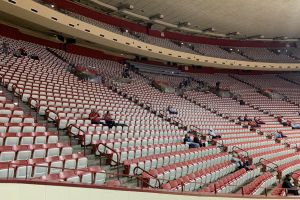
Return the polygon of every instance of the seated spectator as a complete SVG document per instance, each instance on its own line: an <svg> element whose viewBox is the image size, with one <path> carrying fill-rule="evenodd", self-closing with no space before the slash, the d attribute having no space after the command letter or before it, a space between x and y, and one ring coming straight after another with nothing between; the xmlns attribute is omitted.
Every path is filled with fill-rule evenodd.
<svg viewBox="0 0 300 200"><path fill-rule="evenodd" d="M246 169L246 171L251 170L251 164L250 160L246 157L243 163L242 168Z"/></svg>
<svg viewBox="0 0 300 200"><path fill-rule="evenodd" d="M187 134L186 134L183 141L185 143L183 144L188 144L189 146L189 148L196 148L200 147L199 143L197 143L193 142L189 135Z"/></svg>
<svg viewBox="0 0 300 200"><path fill-rule="evenodd" d="M129 69L130 68L126 68L123 70L122 77L125 78L130 78Z"/></svg>
<svg viewBox="0 0 300 200"><path fill-rule="evenodd" d="M300 129L300 124L296 122L291 122L291 124L290 124L293 129Z"/></svg>
<svg viewBox="0 0 300 200"><path fill-rule="evenodd" d="M244 100L239 100L240 105L245 105L246 104Z"/></svg>
<svg viewBox="0 0 300 200"><path fill-rule="evenodd" d="M30 58L35 60L39 60L39 56L35 55L37 54L34 54L30 55Z"/></svg>
<svg viewBox="0 0 300 200"><path fill-rule="evenodd" d="M167 111L171 114L178 114L178 113L175 107L171 106L170 104L167 109Z"/></svg>
<svg viewBox="0 0 300 200"><path fill-rule="evenodd" d="M110 129L114 126L116 125L114 119L113 121L112 116L108 110L103 116L104 117L102 117L104 121L105 119L105 126L106 124L109 128Z"/></svg>
<svg viewBox="0 0 300 200"><path fill-rule="evenodd" d="M284 136L282 132L277 130L275 133L273 133L275 139L278 139L286 137L287 136Z"/></svg>
<svg viewBox="0 0 300 200"><path fill-rule="evenodd" d="M103 116L102 118L105 122L104 126L105 125L107 125L109 128L110 129L114 126L128 126L125 124L117 123L113 120L112 116L108 110Z"/></svg>
<svg viewBox="0 0 300 200"><path fill-rule="evenodd" d="M259 127L259 123L258 125L255 121L249 121L248 124L251 128L252 129Z"/></svg>
<svg viewBox="0 0 300 200"><path fill-rule="evenodd" d="M299 193L297 187L296 188L292 182L291 184L291 179L292 179L290 174L287 174L284 179L282 186L282 188L287 189L287 193L290 194L297 195L298 197Z"/></svg>
<svg viewBox="0 0 300 200"><path fill-rule="evenodd" d="M208 133L211 137L212 136L213 139L220 138L222 137L213 130L215 129L209 129Z"/></svg>
<svg viewBox="0 0 300 200"><path fill-rule="evenodd" d="M232 158L232 162L236 163L236 164L238 168L238 169L242 169L242 168L246 169L246 171L253 169L253 166L251 166L251 163L247 157L245 158L240 158L239 155L234 156Z"/></svg>
<svg viewBox="0 0 300 200"><path fill-rule="evenodd" d="M13 55L16 57L21 58L22 56L20 50L17 50L13 52Z"/></svg>
<svg viewBox="0 0 300 200"><path fill-rule="evenodd" d="M89 115L89 119L91 120L92 124L100 124L101 122L100 121L101 119L99 113L95 110L97 109L92 109L90 114Z"/></svg>
<svg viewBox="0 0 300 200"><path fill-rule="evenodd" d="M2 52L6 55L10 54L9 53L9 45L5 42L3 42L2 45Z"/></svg>
<svg viewBox="0 0 300 200"><path fill-rule="evenodd" d="M205 142L202 142L200 139L200 135L198 134L194 134L194 137L193 142L199 144L200 147L205 147Z"/></svg>
<svg viewBox="0 0 300 200"><path fill-rule="evenodd" d="M19 48L20 54L23 56L27 56L27 53L25 49L23 48Z"/></svg>
<svg viewBox="0 0 300 200"><path fill-rule="evenodd" d="M244 122L245 121L243 116L239 116L238 119L240 122Z"/></svg>
<svg viewBox="0 0 300 200"><path fill-rule="evenodd" d="M285 119L281 116L278 116L277 118L279 123L280 122L283 126L287 126L288 124L288 120Z"/></svg>
<svg viewBox="0 0 300 200"><path fill-rule="evenodd" d="M258 117L254 117L254 121L259 125L262 124L266 124Z"/></svg>
<svg viewBox="0 0 300 200"><path fill-rule="evenodd" d="M253 121L249 118L248 118L247 114L245 114L244 119L244 121Z"/></svg>

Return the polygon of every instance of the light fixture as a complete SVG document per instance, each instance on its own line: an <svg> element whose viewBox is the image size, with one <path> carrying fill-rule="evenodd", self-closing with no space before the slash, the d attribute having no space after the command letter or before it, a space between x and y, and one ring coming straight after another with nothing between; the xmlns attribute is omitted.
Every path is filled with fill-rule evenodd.
<svg viewBox="0 0 300 200"><path fill-rule="evenodd" d="M123 4L119 6L118 9L119 11L128 10L133 10L134 8L135 7L131 4Z"/></svg>
<svg viewBox="0 0 300 200"><path fill-rule="evenodd" d="M51 4L51 8L54 8L56 6L53 4Z"/></svg>
<svg viewBox="0 0 300 200"><path fill-rule="evenodd" d="M182 23L178 23L178 27L187 27L191 26L191 23L189 22L180 22Z"/></svg>
<svg viewBox="0 0 300 200"><path fill-rule="evenodd" d="M157 20L158 19L159 20L164 18L164 15L159 13L159 14L154 15L149 18L152 20Z"/></svg>
<svg viewBox="0 0 300 200"><path fill-rule="evenodd" d="M258 35L255 35L247 37L246 39L263 39L264 37L264 35L260 35L262 34Z"/></svg>
<svg viewBox="0 0 300 200"><path fill-rule="evenodd" d="M273 40L287 40L289 38L286 36L281 36L277 37L274 37Z"/></svg>
<svg viewBox="0 0 300 200"><path fill-rule="evenodd" d="M234 35L240 35L240 32L236 32L238 31L235 32L231 32L226 34L227 36Z"/></svg>
<svg viewBox="0 0 300 200"><path fill-rule="evenodd" d="M211 28L207 28L201 31L208 32L215 32L215 28L213 27L209 27Z"/></svg>

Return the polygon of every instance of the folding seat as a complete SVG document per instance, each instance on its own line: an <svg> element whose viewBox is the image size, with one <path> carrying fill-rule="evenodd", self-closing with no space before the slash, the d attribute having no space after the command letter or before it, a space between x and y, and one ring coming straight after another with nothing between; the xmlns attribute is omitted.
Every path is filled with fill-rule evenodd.
<svg viewBox="0 0 300 200"><path fill-rule="evenodd" d="M47 148L47 157L58 156L60 155L60 148L56 146L43 145L44 148Z"/></svg>
<svg viewBox="0 0 300 200"><path fill-rule="evenodd" d="M163 158L163 166L165 166L169 164L170 163L170 159L169 155L165 155Z"/></svg>
<svg viewBox="0 0 300 200"><path fill-rule="evenodd" d="M0 162L4 162L13 161L15 158L15 154L16 154L15 150L14 150L11 148L5 148L7 149L2 148L1 150L0 157Z"/></svg>
<svg viewBox="0 0 300 200"><path fill-rule="evenodd" d="M16 152L17 156L16 154L16 160L26 160L30 159L32 155L32 151L29 146L25 145L21 145L19 146L14 146L13 148Z"/></svg>
<svg viewBox="0 0 300 200"><path fill-rule="evenodd" d="M40 177L48 174L48 164L47 162L35 163L31 163L31 160L29 160L29 164L34 164L32 175L33 178Z"/></svg>
<svg viewBox="0 0 300 200"><path fill-rule="evenodd" d="M142 149L138 148L139 149L136 149L134 153L133 158L138 158L143 157L142 154ZM128 158L128 159L132 158L130 157L131 155L129 151Z"/></svg>
<svg viewBox="0 0 300 200"><path fill-rule="evenodd" d="M24 179L31 178L32 170L32 166L30 166L28 165L28 161L26 160L22 160L24 161L14 161L10 164L15 168L15 178L20 179Z"/></svg>
<svg viewBox="0 0 300 200"><path fill-rule="evenodd" d="M30 150L31 148L33 152L32 154L32 158L44 158L46 157L47 149L45 149L43 145L30 145Z"/></svg>
<svg viewBox="0 0 300 200"><path fill-rule="evenodd" d="M88 170L94 174L94 179L93 177L94 183L95 184L104 184L106 179L106 174L104 170L97 166L90 166L92 167L88 167Z"/></svg>
<svg viewBox="0 0 300 200"><path fill-rule="evenodd" d="M81 178L80 182L83 183L88 184L92 184L93 179L92 181L93 176L91 172L79 171L77 171L77 176L78 174Z"/></svg>
<svg viewBox="0 0 300 200"><path fill-rule="evenodd" d="M22 131L22 126L21 128L20 124L16 123L17 124L7 124L8 128L8 130L6 131L13 133L17 133Z"/></svg>
<svg viewBox="0 0 300 200"><path fill-rule="evenodd" d="M8 163L0 163L0 179L2 179L13 178L14 176L14 167L12 165L8 166Z"/></svg>
<svg viewBox="0 0 300 200"><path fill-rule="evenodd" d="M6 146L11 146L18 145L19 143L19 141L20 137L16 134L6 134L6 137L4 141L5 141L4 144Z"/></svg>

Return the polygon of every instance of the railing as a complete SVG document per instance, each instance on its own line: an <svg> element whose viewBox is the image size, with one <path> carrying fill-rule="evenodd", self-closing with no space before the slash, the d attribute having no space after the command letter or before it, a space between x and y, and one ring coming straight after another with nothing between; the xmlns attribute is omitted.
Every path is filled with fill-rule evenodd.
<svg viewBox="0 0 300 200"><path fill-rule="evenodd" d="M215 140L216 146L219 147L224 148L224 142L221 138L220 140ZM220 145L217 145L218 144Z"/></svg>
<svg viewBox="0 0 300 200"><path fill-rule="evenodd" d="M49 106L45 111L45 118L46 120L50 119L54 121L55 123L55 121L60 119L60 118L55 110L49 109ZM54 113L56 115L56 119L55 117L54 119L49 116L50 112Z"/></svg>
<svg viewBox="0 0 300 200"><path fill-rule="evenodd" d="M120 172L120 153L118 152L114 149L110 147L105 144L101 143L99 143L96 148L97 148L97 152L99 152L100 156L100 167L101 165L101 155L106 154L101 152L100 153L99 146L101 145L108 149L114 153L115 153L117 157L117 161L111 160L111 161L116 163L117 169L118 181L120 177L119 178Z"/></svg>
<svg viewBox="0 0 300 200"><path fill-rule="evenodd" d="M82 172L88 172L94 174L92 177L93 181L92 182L96 181L95 180L95 175L96 173L100 173L104 174L109 175L112 177L116 175L115 174L103 172L104 171L98 171L96 172L91 170L83 169L72 169L63 167L59 167L51 166L51 162L50 162L45 165L45 162L41 163L37 163L33 164L25 163L22 164L13 162L6 162L8 163L3 163L1 164L3 168L6 164L7 166L7 173L6 178L7 180L10 179L10 174L11 168L14 170L19 167L26 167L25 174L25 178L21 178L27 180L27 179L31 179L31 177L36 180L38 178L34 177L33 178L34 172L35 171L31 169L35 167L43 168L47 168L44 170L48 172L44 175L49 175L54 173L51 173L51 170L59 170L57 171L62 172L65 170L72 170ZM32 175L28 176L29 175L28 170L31 170L31 174ZM57 180L58 182L60 181L58 180ZM40 178L42 177L41 175Z"/></svg>
<svg viewBox="0 0 300 200"><path fill-rule="evenodd" d="M12 97L14 101L14 96L15 96L19 97L17 98L18 102L19 105L20 102L19 100L23 95L24 90L22 93L21 90L23 90L23 89L19 87L15 84L12 84ZM16 89L19 89L19 93L16 93Z"/></svg>
<svg viewBox="0 0 300 200"><path fill-rule="evenodd" d="M31 110L33 107L36 113L35 118L36 122L37 120L38 110L40 106L39 101L31 96L28 98L28 103L30 107L30 113L31 115ZM34 107L31 102L32 102L33 99L36 103L36 104Z"/></svg>
<svg viewBox="0 0 300 200"><path fill-rule="evenodd" d="M138 170L140 170L156 180L156 183L158 183L158 188L161 188L161 183L160 179L159 179L151 174L147 171L138 166L136 166L133 170L134 177L135 176L139 179L141 180L141 184L140 184L143 189L144 185L145 181L144 181L143 177L138 176L137 171ZM146 185L151 187L153 188L157 188L150 185L151 184L146 183Z"/></svg>
<svg viewBox="0 0 300 200"><path fill-rule="evenodd" d="M71 146L72 140L72 136L74 136L75 138L76 135L72 133L71 128L72 130L72 126L73 127L77 129L82 132L83 132L83 143L84 151L84 155L86 155L86 139L85 135L86 137L86 132L84 131L79 127L73 124L69 124L71 125L68 125L67 129L67 133L69 137L69 143ZM78 132L78 135L80 135L80 132Z"/></svg>
<svg viewBox="0 0 300 200"><path fill-rule="evenodd" d="M276 170L279 166L275 163L264 158L260 158L259 161L259 163L263 164L262 163L263 160L274 165L275 167L276 168L269 167L271 166L266 165L266 168L269 168L275 171L276 171Z"/></svg>
<svg viewBox="0 0 300 200"><path fill-rule="evenodd" d="M234 150L237 149L238 149L246 153L246 157L249 157L249 153L245 150L237 146L233 146L232 148L232 152L234 152L238 153ZM244 155L244 157L245 157L245 156Z"/></svg>
<svg viewBox="0 0 300 200"><path fill-rule="evenodd" d="M37 163L33 164L25 163L23 164L11 162L2 163L2 169L7 169L6 179L0 179L1 181L18 180L23 181L26 183L30 183L36 181L38 181L34 183L43 183L43 181L47 181L46 179L42 179L42 176L46 176L50 174L58 174L66 170L73 170L79 172L78 175L85 172L93 174L92 179L92 183L95 183L95 174L98 173L105 174L107 178L117 178L118 180L121 176L129 178L137 178L137 181L140 181L140 176L135 175L137 170L141 170L158 181L159 188L163 188L161 183L172 181L170 180L157 178L152 175L148 172L144 170L139 167L134 168L134 176L117 173L109 173L102 171L96 171L85 169L70 169L62 167L57 167L51 166L50 162L45 165L45 163ZM200 188L205 185L201 182L193 181L185 182L181 181L177 187L179 189L172 190L173 195L175 192L193 195L207 195L226 196L231 195L227 193L219 193L216 181L213 185L213 191L209 192L196 191L190 191L185 189L185 183L189 183L191 185L195 185L196 188ZM253 195L253 198L265 196L266 197L270 196L275 197L267 193L271 189L280 189L284 191L285 195L287 194L287 190L298 190L298 188L294 188L268 187L260 187L260 186L255 189L263 189L261 194L257 195ZM25 172L25 176L19 179L10 177L11 170L15 170L19 167L26 167ZM247 195L248 198L250 196L244 193L245 189L245 186L238 185L234 184L229 184L222 186L227 188L233 187L237 190L241 190L241 196ZM57 182L51 181L51 183L63 186L62 184L78 186L87 186L87 184L76 183L64 182L57 180ZM46 168L44 174L38 177L33 177L34 173L33 167ZM165 192L168 193L172 191L161 190L155 187L150 187L156 190L145 190L148 191L156 191L161 193ZM143 189L146 184L138 184L141 182L136 183ZM141 192L144 190L134 189ZM238 197L238 194L233 196ZM58 170L57 171L53 173L54 170ZM101 187L100 184L96 186ZM30 170L31 174L27 171ZM94 184L90 184L91 186Z"/></svg>

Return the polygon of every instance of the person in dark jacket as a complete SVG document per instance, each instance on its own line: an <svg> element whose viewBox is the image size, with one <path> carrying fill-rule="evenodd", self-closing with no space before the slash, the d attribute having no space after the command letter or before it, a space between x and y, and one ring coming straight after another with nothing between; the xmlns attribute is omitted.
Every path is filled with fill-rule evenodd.
<svg viewBox="0 0 300 200"><path fill-rule="evenodd" d="M193 142L200 145L200 147L205 147L205 143L201 143L203 142L201 141L198 134L195 134L194 137Z"/></svg>
<svg viewBox="0 0 300 200"><path fill-rule="evenodd" d="M189 148L196 148L200 147L199 143L197 143L193 142L189 135L187 134L186 134L183 141L185 143L183 144L188 144L189 146Z"/></svg>
<svg viewBox="0 0 300 200"><path fill-rule="evenodd" d="M291 183L292 177L290 174L287 174L284 179L282 184L282 188L288 189L287 190L289 195L290 194L297 195L298 197L299 193L297 187L293 186L295 185Z"/></svg>
<svg viewBox="0 0 300 200"><path fill-rule="evenodd" d="M299 193L297 187L294 186L291 182L291 175L289 174L287 174L283 182L282 187L283 188L287 189L289 195L290 194L297 195L298 197Z"/></svg>

